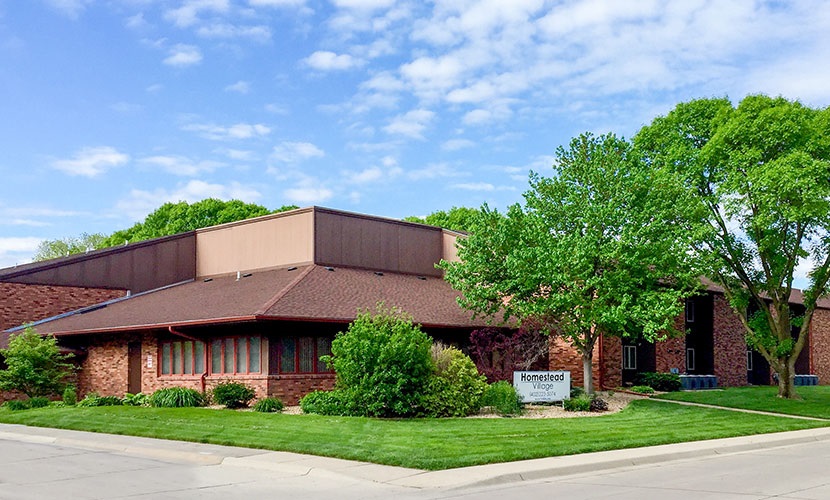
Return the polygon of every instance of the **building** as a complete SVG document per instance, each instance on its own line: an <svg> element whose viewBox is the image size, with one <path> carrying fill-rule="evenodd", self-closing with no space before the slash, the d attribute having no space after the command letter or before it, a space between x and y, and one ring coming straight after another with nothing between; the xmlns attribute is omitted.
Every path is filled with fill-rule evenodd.
<svg viewBox="0 0 830 500"><path fill-rule="evenodd" d="M335 377L318 358L328 353L335 334L346 329L359 310L373 309L380 301L408 312L433 338L464 346L473 330L487 325L457 305L458 294L443 279L436 262L457 259L455 243L461 234L424 225L315 207L310 207L118 247L0 270L0 332L0 347L5 347L10 333L24 323L33 322L39 333L56 335L62 347L75 353L81 368L78 381L80 395L93 391L118 396L178 385L206 391L221 381L238 380L255 387L258 397L276 396L291 404L310 391L331 388ZM760 356L747 350L741 325L719 289L710 283L705 294L688 299L685 316L677 324L689 334L654 344L603 338L594 351L595 382L601 387L614 388L631 382L637 372L656 371L716 375L721 386L770 383L770 368ZM823 301L815 314L808 345L798 363L797 372L817 375L822 384L830 381L830 301ZM571 370L573 385L582 385L581 357L563 341L552 341L550 368Z"/></svg>

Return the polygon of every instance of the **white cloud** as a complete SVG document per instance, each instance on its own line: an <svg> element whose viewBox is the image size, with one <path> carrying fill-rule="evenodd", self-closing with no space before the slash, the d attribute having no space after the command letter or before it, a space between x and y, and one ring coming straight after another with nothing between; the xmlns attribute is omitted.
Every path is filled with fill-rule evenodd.
<svg viewBox="0 0 830 500"><path fill-rule="evenodd" d="M271 39L272 35L270 28L261 25L253 26L239 26L226 23L216 23L199 27L195 32L200 36L206 38L234 39L243 38L261 42L266 42Z"/></svg>
<svg viewBox="0 0 830 500"><path fill-rule="evenodd" d="M69 18L73 20L77 19L82 11L86 8L86 6L92 3L92 0L46 0L46 3L56 10L67 16Z"/></svg>
<svg viewBox="0 0 830 500"><path fill-rule="evenodd" d="M406 175L410 180L419 180L440 178L447 177L454 177L460 174L451 167L451 166L445 163L431 163L422 168L408 171Z"/></svg>
<svg viewBox="0 0 830 500"><path fill-rule="evenodd" d="M232 182L226 185L209 183L201 180L192 180L172 191L162 188L151 191L141 190L132 190L127 198L118 202L115 209L119 212L127 214L132 220L141 220L163 203L170 202L186 201L191 203L212 197L223 200L238 199L249 203L256 202L262 197L261 193L254 187L241 184L237 182Z"/></svg>
<svg viewBox="0 0 830 500"><path fill-rule="evenodd" d="M272 114L283 115L288 115L290 110L286 107L275 103L269 103L264 106L265 111Z"/></svg>
<svg viewBox="0 0 830 500"><path fill-rule="evenodd" d="M393 0L333 0L334 5L340 8L373 10L391 7L396 2Z"/></svg>
<svg viewBox="0 0 830 500"><path fill-rule="evenodd" d="M286 141L274 147L270 159L275 162L283 164L296 164L309 159L316 158L320 158L325 156L325 152L312 143L304 142L294 142Z"/></svg>
<svg viewBox="0 0 830 500"><path fill-rule="evenodd" d="M475 183L463 183L453 184L452 187L456 189L466 190L473 191L487 191L485 192L493 191L496 189L494 185L489 183L483 182L479 182Z"/></svg>
<svg viewBox="0 0 830 500"><path fill-rule="evenodd" d="M248 139L267 136L271 132L270 128L263 124L238 123L230 126L221 126L213 124L190 124L182 127L183 130L195 132L208 139L213 140L235 140Z"/></svg>
<svg viewBox="0 0 830 500"><path fill-rule="evenodd" d="M254 7L288 7L301 6L305 4L305 0L248 0L250 5Z"/></svg>
<svg viewBox="0 0 830 500"><path fill-rule="evenodd" d="M346 70L361 65L362 61L358 60L347 54L338 54L328 51L316 51L302 61L307 65L316 70L323 71Z"/></svg>
<svg viewBox="0 0 830 500"><path fill-rule="evenodd" d="M189 158L182 156L153 156L140 159L139 162L143 164L158 167L171 174L183 176L196 176L206 172L210 172L227 165L220 162L206 160L200 161L195 161Z"/></svg>
<svg viewBox="0 0 830 500"><path fill-rule="evenodd" d="M412 138L419 139L423 139L422 133L435 116L434 112L424 109L418 109L407 112L405 115L399 115L392 120L383 130L390 134L401 135Z"/></svg>
<svg viewBox="0 0 830 500"><path fill-rule="evenodd" d="M106 146L98 147L85 147L78 151L69 159L63 159L52 161L52 167L63 172L73 176L83 176L92 178L100 175L113 168L126 164L129 160L129 156L120 152L114 148Z"/></svg>
<svg viewBox="0 0 830 500"><path fill-rule="evenodd" d="M441 149L445 151L455 151L468 148L475 146L476 142L466 139L451 139L446 141L441 145Z"/></svg>
<svg viewBox="0 0 830 500"><path fill-rule="evenodd" d="M199 16L203 11L218 13L224 13L228 11L230 7L229 0L186 0L179 8L167 10L164 15L165 19L173 23L177 26L183 28L189 27L199 22Z"/></svg>
<svg viewBox="0 0 830 500"><path fill-rule="evenodd" d="M125 26L130 29L137 30L141 29L147 26L148 24L144 17L143 11L136 14L127 18L125 22Z"/></svg>
<svg viewBox="0 0 830 500"><path fill-rule="evenodd" d="M250 90L250 86L249 82L244 81L240 80L233 84L227 86L223 89L228 92L236 92L242 94L247 94Z"/></svg>
<svg viewBox="0 0 830 500"><path fill-rule="evenodd" d="M192 45L178 44L169 50L169 56L163 60L163 63L170 66L181 67L189 66L197 64L202 61L203 57L199 48Z"/></svg>
<svg viewBox="0 0 830 500"><path fill-rule="evenodd" d="M241 150L229 148L224 149L219 149L214 151L217 153L222 154L229 158L233 160L242 161L252 161L256 159L257 155L253 151L247 150Z"/></svg>
<svg viewBox="0 0 830 500"><path fill-rule="evenodd" d="M148 93L156 93L160 91L164 88L163 85L159 84L153 84L146 87L145 90Z"/></svg>
<svg viewBox="0 0 830 500"><path fill-rule="evenodd" d="M0 237L0 268L5 268L31 261L31 257L36 251L42 239L33 237Z"/></svg>

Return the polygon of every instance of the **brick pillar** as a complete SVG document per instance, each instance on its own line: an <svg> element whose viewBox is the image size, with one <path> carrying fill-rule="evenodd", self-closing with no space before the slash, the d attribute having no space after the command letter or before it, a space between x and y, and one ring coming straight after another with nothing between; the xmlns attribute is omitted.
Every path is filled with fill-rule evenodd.
<svg viewBox="0 0 830 500"><path fill-rule="evenodd" d="M830 310L826 309L816 309L811 320L810 331L810 344L812 359L812 373L818 376L820 384L830 384Z"/></svg>
<svg viewBox="0 0 830 500"><path fill-rule="evenodd" d="M743 386L747 385L746 353L747 348L743 326L736 312L732 309L724 295L714 295L713 328L714 373L718 378L718 386L725 387Z"/></svg>

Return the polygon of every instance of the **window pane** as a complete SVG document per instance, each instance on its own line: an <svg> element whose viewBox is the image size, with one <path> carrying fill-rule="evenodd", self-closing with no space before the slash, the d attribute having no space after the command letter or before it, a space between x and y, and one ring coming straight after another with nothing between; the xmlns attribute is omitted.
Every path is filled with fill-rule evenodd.
<svg viewBox="0 0 830 500"><path fill-rule="evenodd" d="M211 346L211 373L217 374L222 372L222 340L218 339L212 341Z"/></svg>
<svg viewBox="0 0 830 500"><path fill-rule="evenodd" d="M259 373L261 370L261 339L258 337L251 337L249 340L249 371L253 373Z"/></svg>
<svg viewBox="0 0 830 500"><path fill-rule="evenodd" d="M193 341L186 341L184 343L183 372L185 374L193 374L193 368L192 364L193 358Z"/></svg>
<svg viewBox="0 0 830 500"><path fill-rule="evenodd" d="M296 373L295 358L295 339L291 337L285 337L280 340L280 373Z"/></svg>
<svg viewBox="0 0 830 500"><path fill-rule="evenodd" d="M314 354L315 342L312 337L301 337L299 340L299 372L304 373L309 373L314 371L315 363L316 359Z"/></svg>
<svg viewBox="0 0 830 500"><path fill-rule="evenodd" d="M170 374L171 351L171 347L170 343L165 343L162 345L162 349L161 374Z"/></svg>
<svg viewBox="0 0 830 500"><path fill-rule="evenodd" d="M317 337L317 367L316 371L319 373L325 373L331 371L324 362L320 360L320 356L329 355L331 354L331 347L332 339L329 337Z"/></svg>
<svg viewBox="0 0 830 500"><path fill-rule="evenodd" d="M234 372L234 338L227 338L224 342L224 373L230 374Z"/></svg>
<svg viewBox="0 0 830 500"><path fill-rule="evenodd" d="M194 373L199 374L204 373L205 361L205 344L202 342L195 342L194 345L195 350L194 367Z"/></svg>
<svg viewBox="0 0 830 500"><path fill-rule="evenodd" d="M182 347L181 342L173 342L173 374L182 374Z"/></svg>
<svg viewBox="0 0 830 500"><path fill-rule="evenodd" d="M247 338L237 338L236 365L236 373L247 373Z"/></svg>

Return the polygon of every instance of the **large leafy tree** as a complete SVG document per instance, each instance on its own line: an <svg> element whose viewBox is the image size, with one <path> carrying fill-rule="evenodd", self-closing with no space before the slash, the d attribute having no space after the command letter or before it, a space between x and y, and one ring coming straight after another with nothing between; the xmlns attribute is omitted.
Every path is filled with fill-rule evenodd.
<svg viewBox="0 0 830 500"><path fill-rule="evenodd" d="M453 207L447 211L442 210L436 211L424 217L411 216L403 219L407 221L414 222L436 226L456 231L468 231L475 218L479 213L478 209L467 207Z"/></svg>
<svg viewBox="0 0 830 500"><path fill-rule="evenodd" d="M646 161L655 168L674 173L689 195L676 200L687 216L687 230L694 235L693 250L703 263L706 274L716 281L743 322L748 345L760 352L779 375L779 397L797 398L793 381L796 361L806 342L817 300L827 294L828 268L830 261L830 108L814 109L786 99L757 95L745 97L736 108L726 99L703 99L681 104L666 116L658 118L638 133L635 143ZM795 316L791 311L795 271L801 265L809 266L809 285L803 294L804 315ZM758 311L747 317L747 309ZM794 337L792 333L794 325L799 333Z"/></svg>
<svg viewBox="0 0 830 500"><path fill-rule="evenodd" d="M683 252L684 235L670 217L675 186L631 157L629 143L612 135L596 136L585 134L573 140L568 148L558 148L551 178L531 174L529 191L525 193L526 206L512 205L504 216L484 206L473 224L470 237L459 241L459 263L443 262L447 280L463 294L462 305L484 315L502 314L505 319L512 314L519 319L544 318L552 333L557 333L581 353L586 391L593 391L592 359L595 346L601 335L640 337L653 341L674 330L675 319L682 310L682 299L698 282Z"/></svg>
<svg viewBox="0 0 830 500"><path fill-rule="evenodd" d="M0 389L19 391L30 397L47 396L60 393L64 389L66 381L74 371L74 366L68 361L72 355L61 354L55 338L51 336L42 337L31 328L27 328L22 332L14 334L10 337L8 348L0 351L5 360L7 368L0 371Z"/></svg>
<svg viewBox="0 0 830 500"><path fill-rule="evenodd" d="M45 240L40 243L33 259L38 261L62 257L72 254L82 253L102 247L106 236L99 233L88 234L84 232L81 236L75 237L68 237L52 240Z"/></svg>

